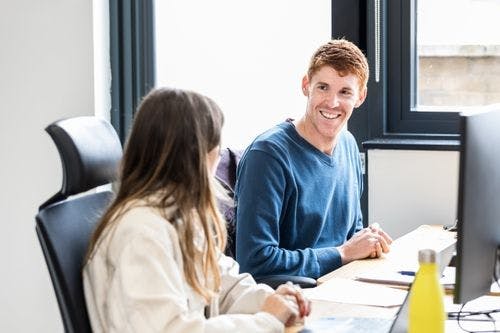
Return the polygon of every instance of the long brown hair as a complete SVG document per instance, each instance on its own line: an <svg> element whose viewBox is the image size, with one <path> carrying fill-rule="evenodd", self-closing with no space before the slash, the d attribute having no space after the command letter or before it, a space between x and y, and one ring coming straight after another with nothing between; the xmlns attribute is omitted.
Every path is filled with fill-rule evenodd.
<svg viewBox="0 0 500 333"><path fill-rule="evenodd" d="M144 98L138 109L122 160L119 181L119 187L115 199L103 216L92 237L87 255L87 261L91 257L105 228L122 215L130 202L147 198L148 204L164 214L170 207L175 212L165 217L177 229L184 263L184 274L190 286L208 301L220 287L220 274L217 262L217 249L223 250L226 243L226 231L224 223L217 209L212 182L213 178L207 167L207 154L220 144L223 115L216 103L207 97L194 92L176 89L160 88L152 91ZM203 240L203 248L196 247L195 240L201 236ZM202 268L202 276L196 272Z"/></svg>

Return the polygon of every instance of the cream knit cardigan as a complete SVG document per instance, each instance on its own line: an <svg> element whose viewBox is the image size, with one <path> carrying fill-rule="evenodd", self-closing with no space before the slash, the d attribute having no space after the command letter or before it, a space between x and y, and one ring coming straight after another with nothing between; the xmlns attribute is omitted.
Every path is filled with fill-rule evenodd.
<svg viewBox="0 0 500 333"><path fill-rule="evenodd" d="M256 284L250 274L239 274L239 265L231 258L220 254L219 264L222 277L221 290L218 297L210 306L206 306L204 299L190 288L183 274L183 261L176 229L154 209L136 204L115 222L103 233L91 259L86 264L83 271L84 293L93 332L234 332L284 332L284 325L271 314L259 311L265 297L273 291L266 285Z"/></svg>

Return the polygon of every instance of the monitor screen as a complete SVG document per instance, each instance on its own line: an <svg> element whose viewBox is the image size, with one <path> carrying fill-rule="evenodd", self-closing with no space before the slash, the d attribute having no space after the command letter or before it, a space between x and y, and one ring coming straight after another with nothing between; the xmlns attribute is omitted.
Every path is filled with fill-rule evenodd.
<svg viewBox="0 0 500 333"><path fill-rule="evenodd" d="M477 112L461 114L461 143L457 224L456 282L454 297L454 303L463 303L488 293L493 281L495 263L497 259L497 249L500 244L500 105Z"/></svg>

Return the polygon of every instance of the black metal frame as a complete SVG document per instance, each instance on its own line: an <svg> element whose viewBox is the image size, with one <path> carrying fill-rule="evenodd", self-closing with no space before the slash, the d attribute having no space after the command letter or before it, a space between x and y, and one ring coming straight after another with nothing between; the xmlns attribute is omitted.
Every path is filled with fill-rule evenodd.
<svg viewBox="0 0 500 333"><path fill-rule="evenodd" d="M394 137L401 138L408 137L422 139L458 139L459 125L459 117L457 112L429 112L421 108L415 108L416 102L417 76L412 74L418 70L418 56L416 46L416 12L417 0L402 1L398 0L380 0L385 4L382 6L384 14L382 20L385 42L386 70L385 83L386 90L381 92L387 101L387 123L378 136L383 137ZM382 109L380 105L375 104L373 109L378 110ZM373 25L369 25L368 31L370 31Z"/></svg>
<svg viewBox="0 0 500 333"><path fill-rule="evenodd" d="M367 1L363 0L332 0L332 19L331 34L332 38L345 38L355 43L367 55L367 36L366 32L367 18ZM370 126L373 115L369 111L366 101L362 106L354 111L349 121L349 129L353 134L357 140L360 151L363 151L362 142L371 138L371 130ZM365 172L363 183L366 185L361 198L361 207L364 218L364 225L367 226L368 208L367 176ZM365 157L365 170L367 170L367 160Z"/></svg>
<svg viewBox="0 0 500 333"><path fill-rule="evenodd" d="M132 123L134 113L142 97L155 86L155 67L154 0L109 0L110 24L110 34L111 82L111 122L115 128L122 142L124 142Z"/></svg>
<svg viewBox="0 0 500 333"><path fill-rule="evenodd" d="M436 150L459 150L458 121L458 113L450 112L427 112L413 109L411 105L415 105L416 77L411 72L417 70L418 62L417 52L414 41L416 24L415 19L416 0L380 0L380 82L375 82L375 15L374 2L366 0L332 0L332 38L343 37L357 44L367 57L371 71L368 83L368 93L365 103L354 111L349 121L349 129L355 137L361 152L365 152L369 148ZM365 188L361 200L363 215L367 216L368 209L367 188L368 181L366 173L364 178ZM369 162L365 157L366 170Z"/></svg>
<svg viewBox="0 0 500 333"><path fill-rule="evenodd" d="M349 122L349 129L355 135L361 148L361 142L374 139L397 140L406 139L431 140L430 145L437 140L458 140L458 112L428 112L424 109L415 109L416 76L411 73L417 70L418 58L415 42L416 20L415 14L417 0L380 0L380 20L381 24L380 50L381 54L380 67L380 81L375 83L375 11L373 1L361 0L332 0L332 38L344 37L356 43L366 54L371 68L371 73L368 85L368 94L365 103L354 112Z"/></svg>

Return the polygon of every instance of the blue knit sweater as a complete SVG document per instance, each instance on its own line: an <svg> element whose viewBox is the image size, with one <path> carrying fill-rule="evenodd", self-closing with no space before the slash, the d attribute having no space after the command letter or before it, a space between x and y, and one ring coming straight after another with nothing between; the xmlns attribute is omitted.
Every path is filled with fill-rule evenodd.
<svg viewBox="0 0 500 333"><path fill-rule="evenodd" d="M363 227L360 200L362 189L362 173L358 149L354 137L346 130L341 132L332 156L325 154L317 149L300 136L291 122L284 122L257 137L246 150L238 166L235 194L236 205L236 257L243 271L258 276L273 274L284 274L305 276L317 278L341 266L340 254L335 247L342 244Z"/></svg>

